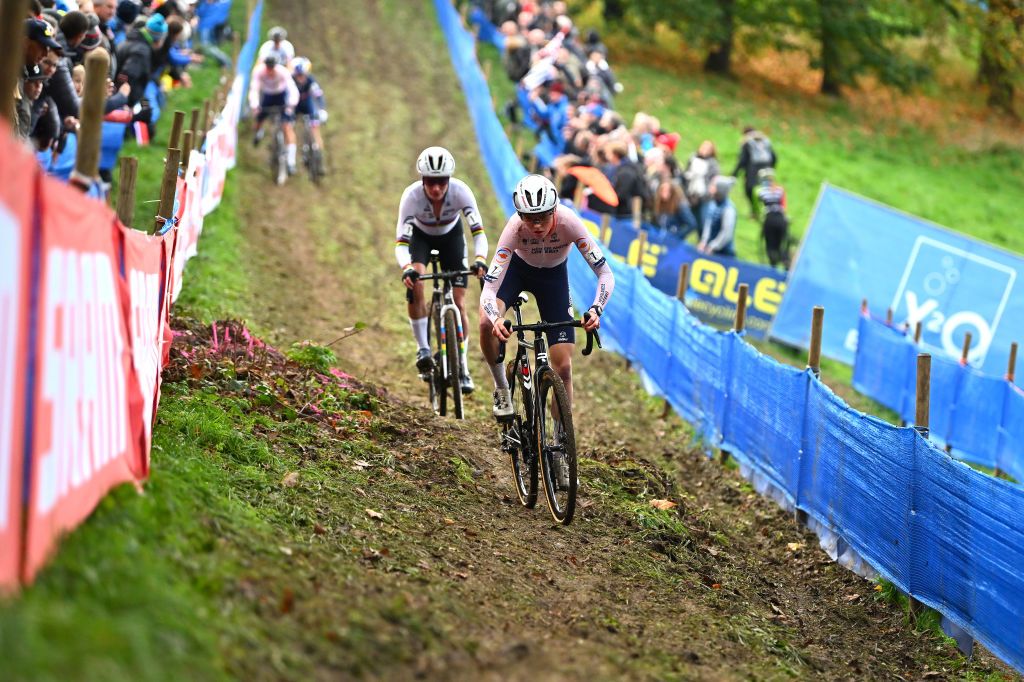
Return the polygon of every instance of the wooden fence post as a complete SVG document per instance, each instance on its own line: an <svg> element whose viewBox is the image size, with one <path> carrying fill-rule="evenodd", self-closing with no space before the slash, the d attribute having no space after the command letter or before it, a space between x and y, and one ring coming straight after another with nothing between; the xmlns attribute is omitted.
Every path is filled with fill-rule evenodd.
<svg viewBox="0 0 1024 682"><path fill-rule="evenodd" d="M164 225L165 221L172 218L173 207L178 173L178 167L181 151L177 149L168 149L162 181L158 213L156 217L153 232L159 232Z"/></svg>
<svg viewBox="0 0 1024 682"><path fill-rule="evenodd" d="M19 75L24 66L23 61L23 45L25 38L24 20L30 8L28 0L3 0L0 4L0 44L9 46L0 62L0 117L6 119L13 129L18 125L15 115L14 95L19 79Z"/></svg>
<svg viewBox="0 0 1024 682"><path fill-rule="evenodd" d="M684 262L680 266L677 285L677 299L681 302L685 302L685 295L688 287L689 269L689 263Z"/></svg>
<svg viewBox="0 0 1024 682"><path fill-rule="evenodd" d="M181 134L183 129L184 124L185 112L178 110L176 110L173 115L172 125L168 141L168 149L180 149Z"/></svg>
<svg viewBox="0 0 1024 682"><path fill-rule="evenodd" d="M106 98L106 84L110 61L110 55L104 50L92 50L85 59L86 76L79 114L80 123L75 168L69 180L85 192L97 179L102 130L103 109Z"/></svg>
<svg viewBox="0 0 1024 682"><path fill-rule="evenodd" d="M915 326L914 339L914 344L919 344L921 337L923 329L923 323L920 321L918 321Z"/></svg>
<svg viewBox="0 0 1024 682"><path fill-rule="evenodd" d="M961 365L966 366L968 365L968 356L972 340L972 335L970 332L966 332L962 348L962 352L960 360ZM952 443L947 442L944 449L947 453L951 453L953 448Z"/></svg>
<svg viewBox="0 0 1024 682"><path fill-rule="evenodd" d="M1010 350L1006 379L1011 383L1013 383L1015 379L1015 370L1018 348L1018 342L1012 342Z"/></svg>
<svg viewBox="0 0 1024 682"><path fill-rule="evenodd" d="M739 285L737 304L734 325L735 332L742 332L745 328L745 321L748 292L748 285L744 283Z"/></svg>
<svg viewBox="0 0 1024 682"><path fill-rule="evenodd" d="M812 321L811 336L808 360L808 367L816 378L820 378L820 373L821 347L823 326L824 308L821 306L815 306L812 311Z"/></svg>
<svg viewBox="0 0 1024 682"><path fill-rule="evenodd" d="M211 102L209 98L204 100L202 112L201 123L198 139L194 139L194 149L201 150L207 134L209 127L211 107Z"/></svg>
<svg viewBox="0 0 1024 682"><path fill-rule="evenodd" d="M606 213L601 213L601 225L600 240L603 245L608 246L611 237L610 220L610 215Z"/></svg>
<svg viewBox="0 0 1024 682"><path fill-rule="evenodd" d="M891 327L893 322L893 311L891 307L887 308L886 317L886 325Z"/></svg>
<svg viewBox="0 0 1024 682"><path fill-rule="evenodd" d="M748 290L748 285L744 283L739 285L737 302L733 330L738 333L744 331ZM720 450L719 460L723 464L727 462L730 456L729 452L725 450Z"/></svg>
<svg viewBox="0 0 1024 682"><path fill-rule="evenodd" d="M120 171L118 187L118 196L116 210L121 223L130 227L134 221L135 195L138 159L134 157L120 157Z"/></svg>
<svg viewBox="0 0 1024 682"><path fill-rule="evenodd" d="M193 143L194 146L199 130L199 121L200 109L196 107L191 110L190 121L189 125L187 129L192 131Z"/></svg>
<svg viewBox="0 0 1024 682"><path fill-rule="evenodd" d="M193 131L187 129L183 134L180 148L181 152L180 162L187 170L187 166L194 143Z"/></svg>
<svg viewBox="0 0 1024 682"><path fill-rule="evenodd" d="M582 206L585 186L583 182L577 178L577 184L573 196L573 201L574 205L578 211L582 210Z"/></svg>
<svg viewBox="0 0 1024 682"><path fill-rule="evenodd" d="M923 438L928 439L930 435L929 427L930 411L930 380L931 358L930 354L920 353L917 358L916 397L915 422L914 428ZM910 609L911 615L915 620L924 613L927 607L909 594Z"/></svg>
<svg viewBox="0 0 1024 682"><path fill-rule="evenodd" d="M642 224L642 217L643 199L639 196L635 196L632 198L631 209L632 219L634 228L640 231Z"/></svg>

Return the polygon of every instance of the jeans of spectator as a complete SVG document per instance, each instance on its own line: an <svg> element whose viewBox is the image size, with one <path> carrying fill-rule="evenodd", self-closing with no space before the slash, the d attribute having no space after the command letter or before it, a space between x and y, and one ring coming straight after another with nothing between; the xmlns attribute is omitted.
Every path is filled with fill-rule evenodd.
<svg viewBox="0 0 1024 682"><path fill-rule="evenodd" d="M197 50L199 53L209 57L217 61L219 65L223 68L229 67L231 64L231 59L222 51L212 43L204 43L199 46Z"/></svg>

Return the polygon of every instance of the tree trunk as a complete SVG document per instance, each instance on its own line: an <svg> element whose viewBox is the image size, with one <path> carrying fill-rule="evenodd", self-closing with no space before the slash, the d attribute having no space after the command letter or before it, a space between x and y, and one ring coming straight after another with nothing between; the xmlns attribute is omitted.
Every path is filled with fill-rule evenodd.
<svg viewBox="0 0 1024 682"><path fill-rule="evenodd" d="M1021 11L1020 0L990 0L984 23L979 60L978 81L988 88L987 104L991 107L1016 116L1015 106L1016 89L1014 78L1020 57L1013 48L1020 45L1024 23Z"/></svg>
<svg viewBox="0 0 1024 682"><path fill-rule="evenodd" d="M616 22L623 19L625 10L623 0L604 0L603 15L604 22Z"/></svg>
<svg viewBox="0 0 1024 682"><path fill-rule="evenodd" d="M710 49L704 64L705 71L722 75L727 75L731 73L731 55L734 39L735 18L734 13L734 0L718 0L717 4L719 9L721 28L718 40Z"/></svg>
<svg viewBox="0 0 1024 682"><path fill-rule="evenodd" d="M835 6L836 0L819 0L820 19L821 23L820 30L821 65L823 72L823 78L820 91L824 95L841 96L842 74L842 57L839 42L840 37L838 28L841 23L841 8Z"/></svg>

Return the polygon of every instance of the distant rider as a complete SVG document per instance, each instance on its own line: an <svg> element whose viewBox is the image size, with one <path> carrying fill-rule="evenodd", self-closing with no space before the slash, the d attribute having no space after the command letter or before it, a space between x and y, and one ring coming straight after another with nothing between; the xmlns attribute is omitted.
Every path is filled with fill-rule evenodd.
<svg viewBox="0 0 1024 682"><path fill-rule="evenodd" d="M426 271L431 250L439 250L441 268L446 271L468 269L466 241L458 218L464 217L473 237L475 256L474 271L479 278L486 272L487 240L474 194L464 182L454 177L455 161L450 152L442 147L429 147L418 156L416 167L421 179L408 186L402 194L396 231L395 257L403 272L402 279L408 290L408 313L414 337L418 347L416 365L422 376L426 376L433 365L428 340L428 316L422 283L417 280ZM468 342L468 322L464 305L466 277L454 281L454 300L461 313L464 337ZM468 371L465 342L460 350L463 367L461 389L464 394L472 392L474 385Z"/></svg>
<svg viewBox="0 0 1024 682"><path fill-rule="evenodd" d="M302 57L297 57L291 62L292 75L299 93L299 99L296 109L296 114L306 116L308 123L316 148L323 149L323 144L320 129L320 124L328 119L325 105L324 92L311 73L312 65L309 59Z"/></svg>
<svg viewBox="0 0 1024 682"><path fill-rule="evenodd" d="M296 141L294 129L294 112L299 100L299 91L289 71L277 61L277 57L271 55L264 58L262 64L257 65L252 73L249 96L249 103L255 115L254 134L253 144L257 145L263 136L262 123L269 114L267 108L279 106L282 110L282 122L286 143L288 172L294 175L296 160Z"/></svg>

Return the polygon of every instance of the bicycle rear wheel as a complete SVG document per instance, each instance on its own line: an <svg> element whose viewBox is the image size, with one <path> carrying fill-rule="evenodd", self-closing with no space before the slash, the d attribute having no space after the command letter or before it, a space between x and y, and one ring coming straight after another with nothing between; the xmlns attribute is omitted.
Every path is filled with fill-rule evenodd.
<svg viewBox="0 0 1024 682"><path fill-rule="evenodd" d="M449 309L445 315L445 347L447 370L447 387L452 393L452 402L455 419L463 419L463 397L461 391L461 370L458 333L458 325L462 322L457 317L458 311Z"/></svg>
<svg viewBox="0 0 1024 682"><path fill-rule="evenodd" d="M537 421L537 447L540 457L545 493L549 509L556 522L567 525L571 522L575 511L578 482L577 476L578 472L574 430L570 405L565 385L555 371L544 367L537 380L539 395Z"/></svg>
<svg viewBox="0 0 1024 682"><path fill-rule="evenodd" d="M319 185L324 175L322 150L311 142L309 153L309 166L308 168L310 177L314 184Z"/></svg>
<svg viewBox="0 0 1024 682"><path fill-rule="evenodd" d="M503 449L509 454L516 491L522 505L531 509L535 506L538 492L538 465L534 447L533 429L533 396L530 382L529 365L513 361L505 365L514 413L512 421L502 423Z"/></svg>

